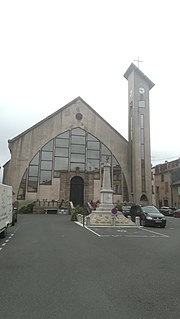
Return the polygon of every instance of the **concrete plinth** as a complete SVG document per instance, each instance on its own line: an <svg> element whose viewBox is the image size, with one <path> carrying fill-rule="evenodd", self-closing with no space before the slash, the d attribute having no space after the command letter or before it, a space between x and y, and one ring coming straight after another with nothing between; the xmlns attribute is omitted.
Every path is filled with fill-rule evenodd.
<svg viewBox="0 0 180 319"><path fill-rule="evenodd" d="M132 219L127 218L120 212L118 212L117 216L112 216L110 212L108 213L103 212L99 212L95 211L97 212L93 212L87 217L89 217L88 224L90 226L106 225L113 226L118 226L122 225L131 226L136 225L130 220Z"/></svg>

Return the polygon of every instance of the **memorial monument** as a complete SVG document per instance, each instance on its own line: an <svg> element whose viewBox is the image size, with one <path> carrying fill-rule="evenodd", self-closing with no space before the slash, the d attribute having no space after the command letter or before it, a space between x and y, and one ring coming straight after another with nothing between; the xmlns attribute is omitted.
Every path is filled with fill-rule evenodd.
<svg viewBox="0 0 180 319"><path fill-rule="evenodd" d="M134 224L132 221L127 218L123 216L122 212L118 212L117 216L112 216L112 210L114 206L113 201L113 191L111 185L111 178L110 169L111 167L109 161L109 157L106 158L106 163L104 163L103 179L102 188L100 192L101 198L100 204L99 207L88 216L88 224L91 225L126 225L130 224L130 225Z"/></svg>

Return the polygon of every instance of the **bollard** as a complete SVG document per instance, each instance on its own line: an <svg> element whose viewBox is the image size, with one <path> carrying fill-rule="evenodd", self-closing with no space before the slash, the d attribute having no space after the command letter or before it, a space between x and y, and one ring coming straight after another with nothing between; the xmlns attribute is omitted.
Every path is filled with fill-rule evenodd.
<svg viewBox="0 0 180 319"><path fill-rule="evenodd" d="M90 216L86 216L86 225L87 227L90 226Z"/></svg>
<svg viewBox="0 0 180 319"><path fill-rule="evenodd" d="M112 216L112 226L115 226L116 216Z"/></svg>
<svg viewBox="0 0 180 319"><path fill-rule="evenodd" d="M140 226L140 217L138 216L136 216L135 221L136 225L139 226Z"/></svg>

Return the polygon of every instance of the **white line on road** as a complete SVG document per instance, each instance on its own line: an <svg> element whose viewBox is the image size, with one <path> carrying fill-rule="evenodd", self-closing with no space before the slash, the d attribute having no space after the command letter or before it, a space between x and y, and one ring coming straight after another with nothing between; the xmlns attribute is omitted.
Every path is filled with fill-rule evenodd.
<svg viewBox="0 0 180 319"><path fill-rule="evenodd" d="M170 237L168 235L164 235L164 234L153 231L143 228L142 230L145 231L152 233L156 235L158 235L164 237Z"/></svg>
<svg viewBox="0 0 180 319"><path fill-rule="evenodd" d="M99 237L101 237L101 235L100 235L91 229L86 226L84 226L84 228L88 230L93 233ZM83 226L84 225L79 222L75 222L76 224L82 227L83 227Z"/></svg>
<svg viewBox="0 0 180 319"><path fill-rule="evenodd" d="M99 237L103 237L102 236L91 229L85 226L85 228Z"/></svg>

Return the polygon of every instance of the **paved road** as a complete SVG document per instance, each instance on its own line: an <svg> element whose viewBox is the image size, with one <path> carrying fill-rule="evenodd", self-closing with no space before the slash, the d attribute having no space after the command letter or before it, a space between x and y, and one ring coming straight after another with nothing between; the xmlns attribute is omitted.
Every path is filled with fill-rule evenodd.
<svg viewBox="0 0 180 319"><path fill-rule="evenodd" d="M115 230L111 228L95 229L102 237L71 222L69 216L47 215L20 215L16 226L10 228L6 240L0 239L0 318L16 319L112 319L180 319L180 274L179 270L180 264L180 219L169 218L167 228L163 229L146 228L146 230L126 229L125 233L123 227ZM147 233L149 236L140 236Z"/></svg>

